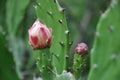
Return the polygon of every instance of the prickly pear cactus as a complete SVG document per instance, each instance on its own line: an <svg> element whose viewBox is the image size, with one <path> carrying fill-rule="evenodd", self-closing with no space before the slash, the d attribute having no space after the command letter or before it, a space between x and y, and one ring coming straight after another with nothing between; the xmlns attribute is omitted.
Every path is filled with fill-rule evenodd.
<svg viewBox="0 0 120 80"><path fill-rule="evenodd" d="M120 35L119 37L120 29L120 1L114 0L113 0L111 6L110 4L109 10L108 8L104 14L102 14L102 15L99 22L97 27L97 31L98 35L96 35L93 48L91 51L91 69L88 80L119 80L120 78L120 59L119 61L120 57Z"/></svg>
<svg viewBox="0 0 120 80"><path fill-rule="evenodd" d="M55 73L61 74L63 70L64 70L69 67L65 64L69 64L69 62L68 58L70 46L69 45L70 41L69 43L69 29L68 31L66 20L64 14L64 8L60 7L60 5L59 5L57 0L37 0L35 5L34 6L36 10L37 18L42 22L47 25L47 26L52 28L53 35L53 39L51 48L50 49L47 49L47 53L46 53L46 49L44 50L46 54L44 57L43 55L44 51L40 51L37 56L38 58L37 64L39 69L41 72L41 74L49 75L53 73L54 75L54 73L57 74ZM50 67L51 66L47 71L46 69L46 73L43 69L44 69L43 66L48 67L44 65L48 65L48 63ZM52 79L48 77L46 80L52 80ZM49 70L49 74L48 72ZM49 50L49 53L48 51ZM49 60L51 61L48 61ZM44 78L44 75L43 76Z"/></svg>
<svg viewBox="0 0 120 80"><path fill-rule="evenodd" d="M74 58L73 69L74 75L77 80L81 78L80 77L83 72L87 66L87 62L86 61L88 57L88 55L81 56L78 54L74 54Z"/></svg>
<svg viewBox="0 0 120 80"><path fill-rule="evenodd" d="M36 63L40 71L41 75L44 80L50 80L48 79L53 80L53 74L52 70L53 72L52 68L53 70L52 61L52 55L49 50L50 49L46 49L44 50L38 51L36 57L37 55L37 63Z"/></svg>

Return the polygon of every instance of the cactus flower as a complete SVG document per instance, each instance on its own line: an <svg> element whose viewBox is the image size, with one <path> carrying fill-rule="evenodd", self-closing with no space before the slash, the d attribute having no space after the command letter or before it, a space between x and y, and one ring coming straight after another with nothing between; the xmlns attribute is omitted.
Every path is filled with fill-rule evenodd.
<svg viewBox="0 0 120 80"><path fill-rule="evenodd" d="M42 23L37 19L30 29L28 30L29 36L29 42L32 47L34 50L39 49L41 49L46 48L51 46L52 36L52 29L47 27L46 25Z"/></svg>
<svg viewBox="0 0 120 80"><path fill-rule="evenodd" d="M82 55L89 53L88 52L88 48L86 44L84 43L79 43L75 49L75 53Z"/></svg>

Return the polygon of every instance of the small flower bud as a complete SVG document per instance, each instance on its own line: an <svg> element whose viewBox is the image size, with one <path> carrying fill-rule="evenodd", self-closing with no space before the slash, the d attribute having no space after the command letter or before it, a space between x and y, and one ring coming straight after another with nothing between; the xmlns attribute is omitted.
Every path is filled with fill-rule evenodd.
<svg viewBox="0 0 120 80"><path fill-rule="evenodd" d="M29 36L29 41L30 45L34 48L32 49L41 49L46 48L51 46L52 36L52 29L47 27L46 25L42 23L37 19L30 29L28 30Z"/></svg>
<svg viewBox="0 0 120 80"><path fill-rule="evenodd" d="M75 52L78 54L83 55L88 53L88 48L86 44L84 43L79 43L75 49Z"/></svg>

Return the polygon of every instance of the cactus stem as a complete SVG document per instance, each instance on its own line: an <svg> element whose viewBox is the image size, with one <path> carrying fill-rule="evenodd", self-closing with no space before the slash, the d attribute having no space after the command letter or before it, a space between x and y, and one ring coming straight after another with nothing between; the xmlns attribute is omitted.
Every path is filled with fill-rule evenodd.
<svg viewBox="0 0 120 80"><path fill-rule="evenodd" d="M70 41L70 31L67 29L65 32L67 40L66 46L67 44L66 49L66 55L69 55L70 48L69 41L70 43L69 39ZM69 70L68 67L69 69L70 64L70 60L68 59L66 59L66 69Z"/></svg>
<svg viewBox="0 0 120 80"><path fill-rule="evenodd" d="M52 16L52 12L51 11L47 11L47 14L51 16Z"/></svg>
<svg viewBox="0 0 120 80"><path fill-rule="evenodd" d="M58 21L60 22L58 23L63 24L63 21L61 20Z"/></svg>

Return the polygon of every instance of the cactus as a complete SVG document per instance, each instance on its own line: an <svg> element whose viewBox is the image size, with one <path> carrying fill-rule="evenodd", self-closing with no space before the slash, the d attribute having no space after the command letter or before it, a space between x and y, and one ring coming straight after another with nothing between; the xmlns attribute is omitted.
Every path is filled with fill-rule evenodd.
<svg viewBox="0 0 120 80"><path fill-rule="evenodd" d="M77 80L82 78L81 77L81 76L85 70L86 68L87 70L88 62L87 64L88 60L87 62L88 56L87 52L88 54L88 46L84 43L79 43L75 49L74 59L73 64L73 69L74 75Z"/></svg>
<svg viewBox="0 0 120 80"><path fill-rule="evenodd" d="M51 48L46 50L45 48L44 51L39 51L37 54L37 56L39 60L37 60L37 64L39 69L41 72L42 77L46 80L52 80L50 74L60 74L64 71L62 70L68 69L69 61L68 56L69 58L69 48L70 50L69 42L70 44L69 39L69 30L68 30L66 21L64 13L64 8L60 7L60 5L59 5L57 0L37 0L35 5L34 6L36 10L37 18L42 22L46 24L47 26L52 28L53 35L53 39ZM51 73L48 74L48 71L44 71L42 67L44 67L42 66L48 67L44 65L48 65L52 67L49 68L49 72ZM46 56L43 57L43 54L45 51L46 55ZM49 64L48 60L51 60L51 64ZM44 74L47 75L47 74L50 76L45 77Z"/></svg>
<svg viewBox="0 0 120 80"><path fill-rule="evenodd" d="M91 51L91 68L90 73L88 79L89 80L119 80L120 68L119 69L120 63L120 59L119 61L120 55L120 49L119 51L120 45L120 39L119 35L120 31L120 4L119 6L120 1L118 0L112 0L112 2L110 6L106 11L106 12L102 14L98 24L97 27L97 35L95 37L94 46L93 44L93 49Z"/></svg>
<svg viewBox="0 0 120 80"><path fill-rule="evenodd" d="M52 61L52 55L49 50L50 49L44 49L46 50L37 51L36 54L37 52L36 58L37 56L37 63L36 63L40 71L41 75L44 80L49 80L49 79L53 80L53 75L52 68L53 70Z"/></svg>
<svg viewBox="0 0 120 80"><path fill-rule="evenodd" d="M86 69L87 69L88 63L87 64L88 55L85 55L81 56L78 54L74 54L73 68L73 72L75 77L76 80L77 78L77 80L81 78L81 76Z"/></svg>
<svg viewBox="0 0 120 80"><path fill-rule="evenodd" d="M58 3L57 0L37 0L35 7L37 16L39 20L47 25L47 26L52 28L53 30L53 34L54 36L51 48L42 50L38 52L37 57L37 65L39 69L41 72L42 77L46 80L50 80L49 79L53 80L55 79L53 74L55 74L57 80L65 78L64 77L62 72L69 69L69 51L70 47L69 42L70 44L69 35L69 31L67 27L67 25L64 14L64 8L61 8ZM104 75L103 74L102 70L107 70L107 72L109 72L111 71L114 64L112 64L118 61L116 61L118 56L117 56L119 49L116 49L116 47L119 47L117 40L119 41L119 38L116 36L119 31L119 27L118 29L119 24L118 22L118 26L115 21L119 21L119 6L116 0L113 1L109 9L103 14L98 25L96 33L97 33L95 39L94 46L91 52L91 58L92 56L91 63L91 69L90 74L88 80L97 80L100 75L102 80L111 79L117 79L118 77L117 72L116 72L112 75L112 78L109 77ZM74 55L74 60L73 71L76 78L77 79L79 79L82 74L81 72L86 68L87 64L85 60L86 60L87 56L80 56L77 54ZM113 44L112 42L115 37L115 41L116 40ZM103 60L104 57L105 61L100 61ZM60 77L56 76L58 75L62 76ZM110 48L107 50L108 46ZM116 70L119 70L117 67ZM114 21L111 20L115 19L114 20ZM110 65L110 66L108 65L109 63ZM82 64L82 68L81 66ZM108 67L108 71L107 69ZM66 75L65 77L67 77ZM105 44L107 45L104 45ZM112 62L113 61L115 62Z"/></svg>

